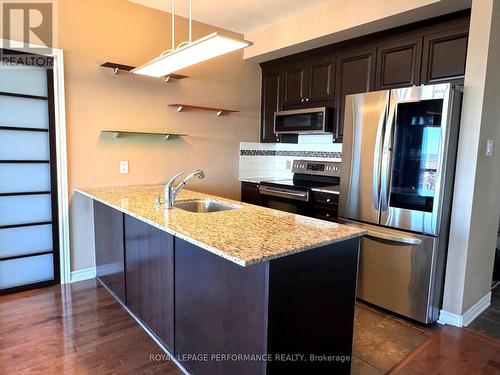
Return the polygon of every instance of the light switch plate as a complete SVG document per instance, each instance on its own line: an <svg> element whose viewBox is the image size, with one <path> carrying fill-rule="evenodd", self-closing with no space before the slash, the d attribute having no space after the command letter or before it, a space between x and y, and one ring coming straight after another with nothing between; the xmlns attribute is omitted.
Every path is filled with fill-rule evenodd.
<svg viewBox="0 0 500 375"><path fill-rule="evenodd" d="M494 145L494 141L492 139L488 139L487 141L486 148L486 155L487 157L491 157L493 154Z"/></svg>
<svg viewBox="0 0 500 375"><path fill-rule="evenodd" d="M129 166L128 161L120 161L120 173L123 174L127 174L129 171Z"/></svg>

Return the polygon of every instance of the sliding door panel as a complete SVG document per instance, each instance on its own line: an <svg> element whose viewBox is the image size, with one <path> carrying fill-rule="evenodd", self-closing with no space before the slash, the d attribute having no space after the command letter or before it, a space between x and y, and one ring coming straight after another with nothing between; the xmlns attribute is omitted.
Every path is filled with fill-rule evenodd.
<svg viewBox="0 0 500 375"><path fill-rule="evenodd" d="M28 195L8 196L0 197L0 226L6 226L30 223L50 222L52 218L51 205L51 198L50 194L42 194L38 195Z"/></svg>
<svg viewBox="0 0 500 375"><path fill-rule="evenodd" d="M53 258L53 254L46 254L44 255L7 260L0 262L0 289L3 289L17 287L22 285L38 283L50 280L54 278Z"/></svg>
<svg viewBox="0 0 500 375"><path fill-rule="evenodd" d="M47 96L47 72L44 68L24 67L17 66L14 68L3 65L0 64L0 92L39 96Z"/></svg>
<svg viewBox="0 0 500 375"><path fill-rule="evenodd" d="M25 192L41 192L50 191L51 187L50 178L50 165L47 163L21 164L12 163L10 164L6 163L4 164L0 164L0 194L4 193Z"/></svg>
<svg viewBox="0 0 500 375"><path fill-rule="evenodd" d="M0 229L0 258L7 258L19 256L21 255L42 253L52 251L53 247L52 230L52 224L46 224L44 225L39 225L31 226Z"/></svg>
<svg viewBox="0 0 500 375"><path fill-rule="evenodd" d="M55 140L53 70L29 65L7 67L0 63L0 295L40 286L55 284L59 282L59 255L57 193L57 174ZM36 56L37 61L48 58L41 56ZM52 66L51 62L47 62L46 66ZM13 51L2 50L7 54Z"/></svg>
<svg viewBox="0 0 500 375"><path fill-rule="evenodd" d="M0 96L0 126L22 127L33 128L39 128L48 129L48 113L47 102L44 100L28 98L8 96Z"/></svg>
<svg viewBox="0 0 500 375"><path fill-rule="evenodd" d="M0 159L7 160L49 160L50 156L49 139L48 133L34 131L30 132L24 131L17 131L5 130L1 132L0 143Z"/></svg>

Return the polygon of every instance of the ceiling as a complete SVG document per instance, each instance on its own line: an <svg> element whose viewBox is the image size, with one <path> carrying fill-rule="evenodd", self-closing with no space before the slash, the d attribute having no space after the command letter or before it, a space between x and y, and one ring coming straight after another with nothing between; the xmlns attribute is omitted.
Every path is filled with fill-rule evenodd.
<svg viewBox="0 0 500 375"><path fill-rule="evenodd" d="M193 19L208 24L241 33L246 33L276 22L290 15L305 9L330 0L232 0L192 0L192 7ZM171 8L171 0L129 0L129 1L164 11L170 12ZM188 0L176 0L176 14L186 17L188 16Z"/></svg>

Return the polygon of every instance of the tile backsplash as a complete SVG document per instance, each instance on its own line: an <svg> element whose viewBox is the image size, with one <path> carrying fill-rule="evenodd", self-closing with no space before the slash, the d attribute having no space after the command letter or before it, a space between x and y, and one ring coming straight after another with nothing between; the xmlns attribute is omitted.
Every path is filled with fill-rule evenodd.
<svg viewBox="0 0 500 375"><path fill-rule="evenodd" d="M331 143L331 137L319 136L304 136L303 138L299 137L299 144L273 143L264 143L244 142L240 143L239 170L239 176L240 180L281 179L289 179L293 176L291 169L292 161L296 159L324 161L335 161L340 162L342 157L342 145Z"/></svg>

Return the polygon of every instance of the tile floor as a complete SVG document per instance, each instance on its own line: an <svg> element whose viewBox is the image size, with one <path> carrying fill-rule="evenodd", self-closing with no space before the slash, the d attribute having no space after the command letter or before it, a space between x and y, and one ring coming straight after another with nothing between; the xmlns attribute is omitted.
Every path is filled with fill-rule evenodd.
<svg viewBox="0 0 500 375"><path fill-rule="evenodd" d="M388 371L419 346L431 337L432 333L441 328L436 324L429 326L414 324L402 319L387 314L363 303L358 302L356 306L354 332L352 374L365 374L369 375L374 374L383 374Z"/></svg>
<svg viewBox="0 0 500 375"><path fill-rule="evenodd" d="M498 283L495 288L492 290L491 305L470 324L467 328L483 333L493 338L500 339L500 287Z"/></svg>

